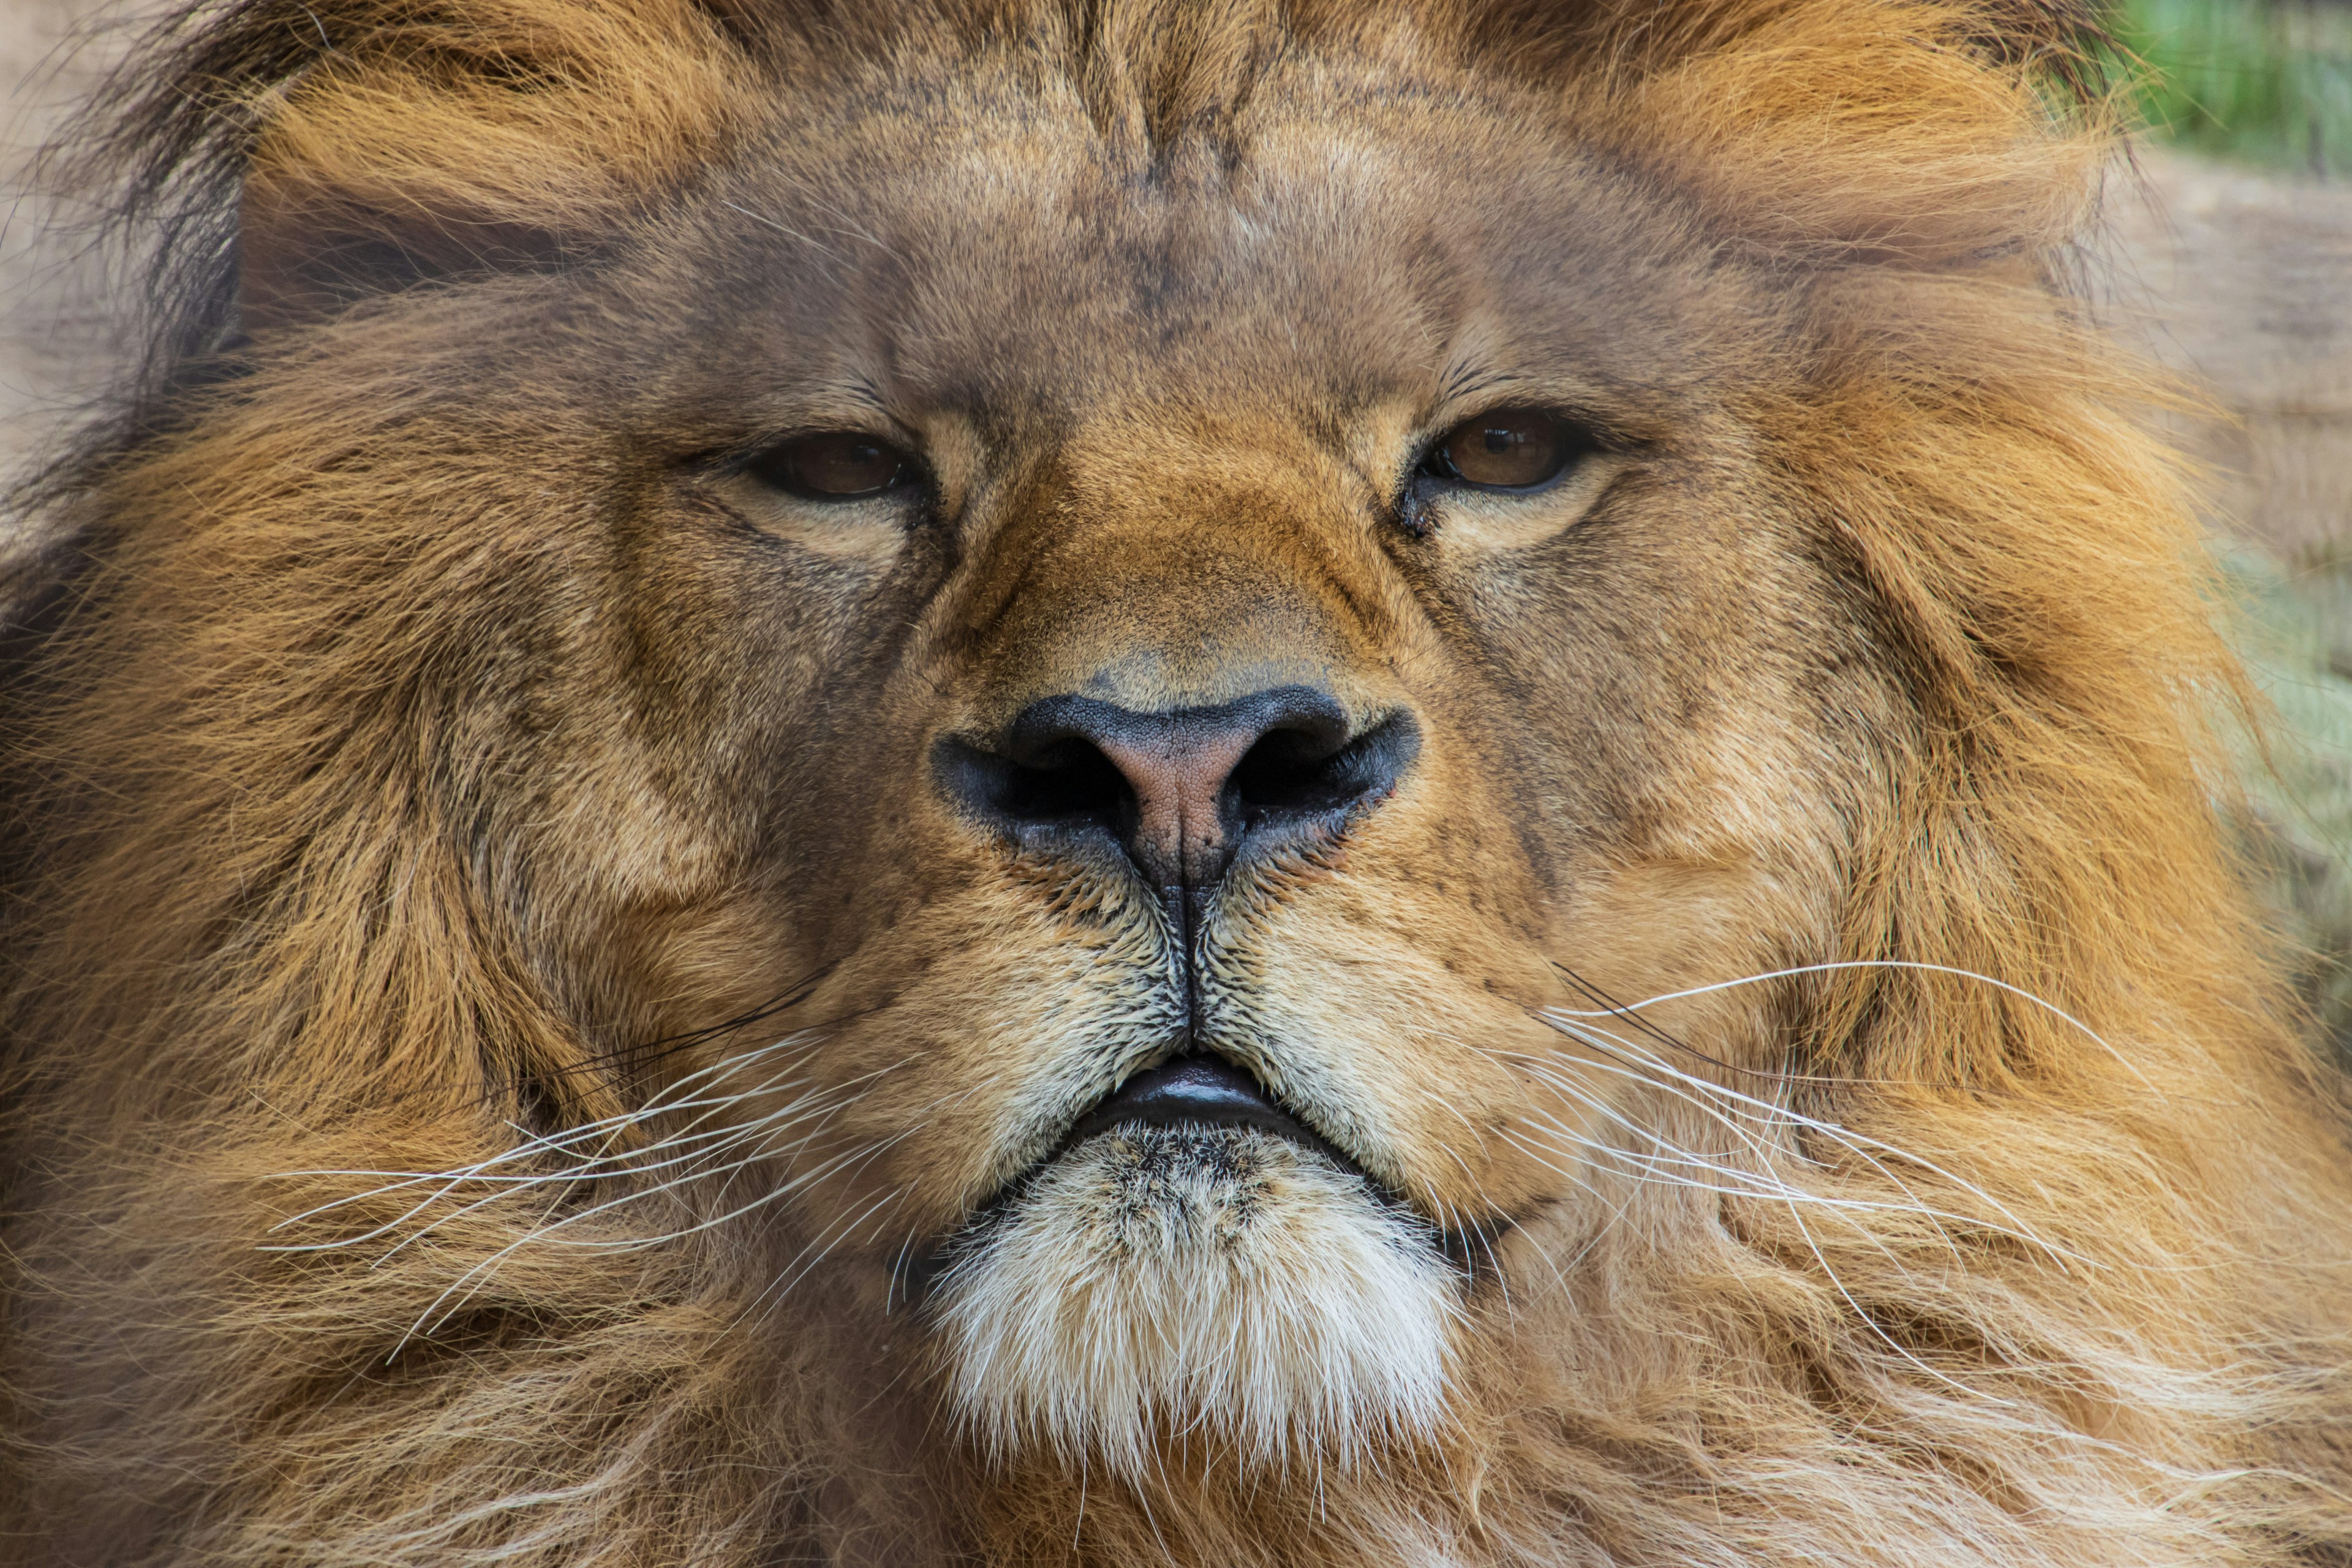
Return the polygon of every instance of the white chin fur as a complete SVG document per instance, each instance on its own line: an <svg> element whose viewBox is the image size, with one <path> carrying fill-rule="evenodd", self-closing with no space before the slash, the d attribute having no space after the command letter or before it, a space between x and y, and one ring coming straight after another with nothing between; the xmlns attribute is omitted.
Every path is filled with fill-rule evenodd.
<svg viewBox="0 0 2352 1568"><path fill-rule="evenodd" d="M1249 1131L1138 1127L1094 1137L1044 1169L1004 1215L971 1241L940 1279L937 1299L955 1404L968 1428L996 1454L1047 1445L1066 1461L1144 1476L1163 1437L1196 1435L1237 1450L1244 1462L1284 1464L1294 1457L1345 1465L1387 1439L1431 1436L1444 1419L1453 1327L1461 1315L1454 1277L1424 1222L1375 1198L1360 1180L1284 1139Z"/></svg>

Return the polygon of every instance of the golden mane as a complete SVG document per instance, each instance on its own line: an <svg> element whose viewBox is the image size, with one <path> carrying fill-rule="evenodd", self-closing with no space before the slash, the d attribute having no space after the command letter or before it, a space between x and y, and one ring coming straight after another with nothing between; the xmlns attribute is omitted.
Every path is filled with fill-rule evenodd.
<svg viewBox="0 0 2352 1568"><path fill-rule="evenodd" d="M36 502L39 542L9 590L5 1053L5 1473L0 1535L112 1563L746 1563L782 1557L1202 1562L2322 1563L2352 1558L2352 1178L2341 1087L2303 1046L2215 807L2230 773L2216 729L2242 703L2181 467L2140 417L2160 391L2107 345L2065 282L2116 139L2066 16L1941 0L1698 0L1655 5L1034 4L781 8L667 0L250 0L167 22L93 118L127 224L157 232L155 364ZM1853 720L1878 738L1829 930L1790 934L1783 1056L1771 1068L1656 1056L1667 1135L1756 1157L1752 1187L1668 1197L1514 1300L1476 1300L1455 1426L1428 1448L1295 1492L1215 1461L1089 1498L1041 1457L989 1459L950 1440L908 1347L891 1363L821 1273L795 1333L745 1333L775 1302L724 1226L667 1240L688 1207L585 1217L586 1250L522 1246L547 1211L490 1201L422 1213L415 1187L360 1192L354 1172L458 1173L547 1130L626 1124L652 1064L732 1040L775 1008L685 1026L619 971L691 966L671 922L732 897L740 864L621 678L547 729L636 770L629 852L588 855L616 799L571 777L523 777L476 701L530 707L537 664L612 633L532 540L600 515L547 471L525 510L514 471L541 460L520 394L477 418L446 395L478 363L530 364L567 274L661 232L783 94L855 95L866 74L993 47L1078 95L1106 141L1214 142L1284 59L1371 58L1538 95L1601 163L1678 212L1691 247L1776 280L1790 331L1730 406L1753 440L1772 525L1805 535L1864 634L1843 650L1909 703ZM716 677L640 626L628 647L681 710L723 708ZM1627 1021L1617 999L1569 996L1555 1022ZM389 1254L275 1249L382 1230ZM386 474L381 452L431 449L430 472Z"/></svg>

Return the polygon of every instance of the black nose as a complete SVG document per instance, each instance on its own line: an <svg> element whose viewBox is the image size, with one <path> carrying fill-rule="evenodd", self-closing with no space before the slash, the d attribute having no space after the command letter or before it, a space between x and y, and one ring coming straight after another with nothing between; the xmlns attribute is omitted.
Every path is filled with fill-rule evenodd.
<svg viewBox="0 0 2352 1568"><path fill-rule="evenodd" d="M942 786L970 812L1033 843L1115 840L1156 889L1198 893L1217 883L1243 845L1326 831L1391 793L1418 750L1418 732L1408 715L1394 712L1358 731L1336 699L1311 687L1278 687L1217 705L1145 713L1071 694L1030 704L988 747L951 739L941 742L934 762Z"/></svg>

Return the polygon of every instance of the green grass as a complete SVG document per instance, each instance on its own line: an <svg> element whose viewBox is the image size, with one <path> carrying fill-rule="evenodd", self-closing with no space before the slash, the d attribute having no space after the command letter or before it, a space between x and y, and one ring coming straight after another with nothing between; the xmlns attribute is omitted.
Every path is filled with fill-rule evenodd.
<svg viewBox="0 0 2352 1568"><path fill-rule="evenodd" d="M2321 174L2352 174L2352 5L2345 0L2117 0L2108 24L2121 47L2139 62L2136 104L2140 119L2158 137L2202 153Z"/></svg>
<svg viewBox="0 0 2352 1568"><path fill-rule="evenodd" d="M2268 761L2252 760L2248 788L2263 830L2257 834L2258 856L2291 940L2301 949L2303 989L2324 1027L2352 1063L2352 557L2292 570L2253 552L2237 551L2224 558L2231 579L2242 596L2242 653L2273 708Z"/></svg>

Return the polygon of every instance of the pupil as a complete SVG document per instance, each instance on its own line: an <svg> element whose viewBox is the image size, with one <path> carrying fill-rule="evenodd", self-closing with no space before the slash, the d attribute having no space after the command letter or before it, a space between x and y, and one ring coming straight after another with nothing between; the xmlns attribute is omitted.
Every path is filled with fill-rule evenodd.
<svg viewBox="0 0 2352 1568"><path fill-rule="evenodd" d="M803 446L796 467L798 481L809 490L824 496L852 497L871 494L889 488L898 478L902 464L895 449L870 440L849 437L821 437Z"/></svg>
<svg viewBox="0 0 2352 1568"><path fill-rule="evenodd" d="M846 432L804 437L782 444L751 461L748 472L761 482L808 500L845 500L875 496L907 484L910 477L908 459L897 447L866 437Z"/></svg>

